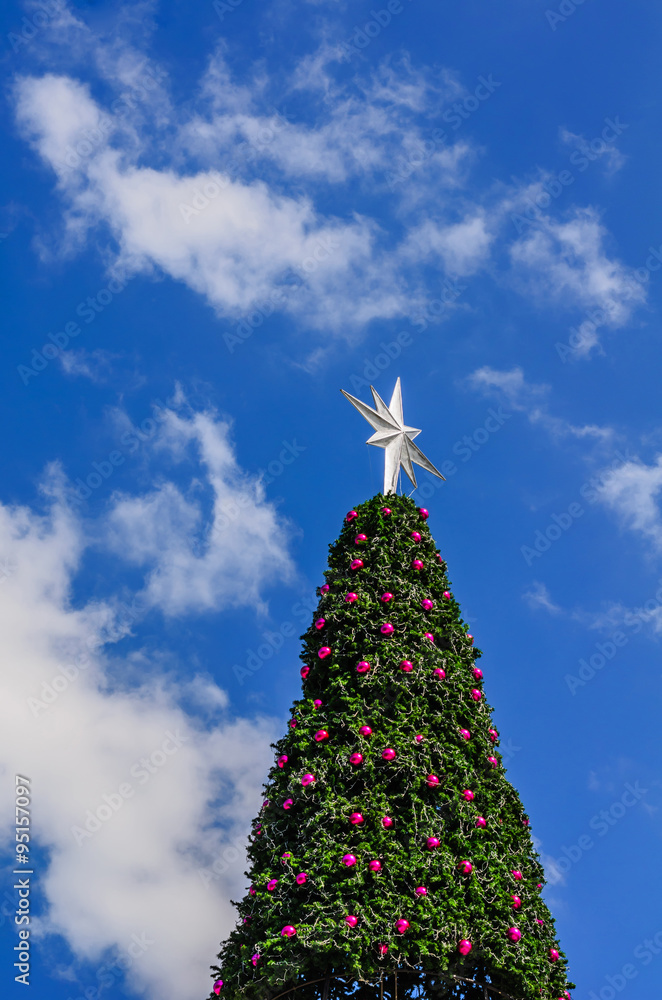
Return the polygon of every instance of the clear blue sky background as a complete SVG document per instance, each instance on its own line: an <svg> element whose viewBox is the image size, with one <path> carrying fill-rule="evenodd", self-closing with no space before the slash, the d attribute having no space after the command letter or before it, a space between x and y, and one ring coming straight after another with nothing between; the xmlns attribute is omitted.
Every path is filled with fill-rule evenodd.
<svg viewBox="0 0 662 1000"><path fill-rule="evenodd" d="M368 398L370 383L387 399L400 375L407 422L424 430L417 442L438 467L451 462L445 484L420 476L418 493L477 642L512 781L525 803L549 879L546 892L581 1000L650 1000L662 981L660 716L662 607L660 328L662 233L659 60L662 11L649 2L518 0L403 0L386 7L332 0L216 3L3 4L0 223L2 270L0 601L3 634L2 823L7 846L14 842L13 774L26 774L33 782L31 985L51 998L203 997L208 971L244 881L233 840L245 838L276 738L299 691L299 646L332 542L348 509L380 490L383 455L363 444L370 429L337 390ZM3 857L2 995L23 996L14 981L12 847ZM84 819L128 780L132 794L87 837ZM159 748L177 726L186 739Z"/></svg>

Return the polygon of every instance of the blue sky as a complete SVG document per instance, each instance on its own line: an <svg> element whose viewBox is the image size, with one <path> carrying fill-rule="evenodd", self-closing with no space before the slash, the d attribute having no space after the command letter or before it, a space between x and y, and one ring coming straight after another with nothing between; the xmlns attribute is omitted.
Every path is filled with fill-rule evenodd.
<svg viewBox="0 0 662 1000"><path fill-rule="evenodd" d="M424 430L417 442L448 479L442 484L421 474L418 493L477 642L511 780L522 795L548 876L547 895L581 1000L649 1000L662 976L659 729L662 615L662 428L658 411L662 238L659 57L662 11L647 2L510 0L500 3L412 0L373 6L334 0L184 4L52 3L4 4L0 235L5 333L0 371L3 476L0 494L0 614L3 634L2 783L4 862L2 925L3 991L21 997L13 968L14 774L31 777L33 791L31 984L58 1000L205 996L208 967L233 919L229 901L242 893L243 845L277 738L299 689L299 636L308 624L328 551L346 512L381 487L382 454L364 445L369 429L338 390L369 400L370 383L386 398L400 375L407 422ZM99 809L104 817L90 833L85 820Z"/></svg>

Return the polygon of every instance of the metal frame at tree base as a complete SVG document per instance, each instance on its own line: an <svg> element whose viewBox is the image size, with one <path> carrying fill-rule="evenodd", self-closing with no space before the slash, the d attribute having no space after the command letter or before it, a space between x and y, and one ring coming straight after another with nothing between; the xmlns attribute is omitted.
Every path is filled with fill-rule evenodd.
<svg viewBox="0 0 662 1000"><path fill-rule="evenodd" d="M505 993L489 983L479 982L454 974L434 973L421 971L414 973L406 971L405 975L410 978L426 976L446 977L450 987L464 983L473 988L476 1000L480 1000L477 991L482 989L482 997L487 1000L493 995L510 1000L525 1000ZM328 1000L331 981L347 984L356 980L346 980L338 976L327 975L314 980L299 983L275 995L266 994L263 1000L278 1000L302 989L324 982L320 1000ZM384 981L393 978L392 1000L398 1000L398 970L386 975L382 973L379 980L380 994L380 1000L384 1000ZM439 988L434 988L432 992L437 993ZM414 982L407 985L419 985ZM365 981L365 985L369 985L369 981ZM459 996L457 1000L463 1000Z"/></svg>

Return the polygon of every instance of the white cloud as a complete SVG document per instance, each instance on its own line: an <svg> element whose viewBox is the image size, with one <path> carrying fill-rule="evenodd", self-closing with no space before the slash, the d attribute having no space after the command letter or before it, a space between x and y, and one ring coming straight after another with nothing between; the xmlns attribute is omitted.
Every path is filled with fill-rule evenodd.
<svg viewBox="0 0 662 1000"><path fill-rule="evenodd" d="M535 610L542 608L552 615L556 615L562 613L562 608L558 605L554 603L548 589L545 584L538 581L534 581L530 589L524 593L523 597L531 608Z"/></svg>
<svg viewBox="0 0 662 1000"><path fill-rule="evenodd" d="M0 713L0 771L30 777L34 791L33 841L50 853L38 880L46 902L45 914L33 922L38 935L62 935L75 957L73 967L56 966L55 977L90 979L83 963L106 966L116 953L126 953L134 935L150 942L126 973L131 990L150 996L174 995L193 1000L209 991L208 968L236 917L228 901L242 893L246 835L261 798L261 787L272 756L269 744L280 734L277 720L260 716L248 719L232 716L226 692L190 661L181 666L168 651L124 650L120 641L152 606L172 615L243 605L259 608L262 588L291 572L285 527L256 480L240 470L229 440L229 427L207 412L191 412L180 394L147 445L150 461L179 462L192 482L185 492L167 480L149 494L110 498L108 516L86 524L72 509L66 479L54 465L43 483L46 513L0 504L0 628L3 638ZM73 596L78 572L91 546L108 545L146 569L146 587L129 608L120 604L126 593L121 579L106 597L77 603ZM9 820L12 790L6 781L0 793L3 838L14 835ZM211 525L203 526L201 494L210 494ZM210 868L219 859L219 877Z"/></svg>
<svg viewBox="0 0 662 1000"><path fill-rule="evenodd" d="M488 260L494 237L487 229L484 212L466 216L460 223L444 225L428 219L411 232L407 241L410 252L423 259L437 258L441 259L444 269L461 277L472 275Z"/></svg>
<svg viewBox="0 0 662 1000"><path fill-rule="evenodd" d="M600 501L616 512L625 527L640 534L658 550L662 549L662 517L660 507L660 493L662 489L662 456L657 456L653 464L648 465L639 460L627 461L604 475L599 496Z"/></svg>
<svg viewBox="0 0 662 1000"><path fill-rule="evenodd" d="M563 127L559 131L562 143L579 152L587 165L600 159L604 158L604 170L607 176L612 176L620 170L627 161L627 157L615 146L606 142L600 138L589 141L581 134L576 134Z"/></svg>

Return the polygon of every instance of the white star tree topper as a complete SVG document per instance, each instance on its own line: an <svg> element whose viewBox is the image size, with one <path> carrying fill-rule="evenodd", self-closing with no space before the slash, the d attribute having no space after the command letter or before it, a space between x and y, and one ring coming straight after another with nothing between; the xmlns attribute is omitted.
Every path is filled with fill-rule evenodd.
<svg viewBox="0 0 662 1000"><path fill-rule="evenodd" d="M343 394L371 425L376 431L366 443L385 449L384 494L396 493L399 473L402 468L416 489L417 484L413 464L417 464L439 478L446 480L412 441L422 431L404 424L402 399L400 378L398 376L389 406L386 405L374 388L370 386L375 406L375 410L343 390Z"/></svg>

